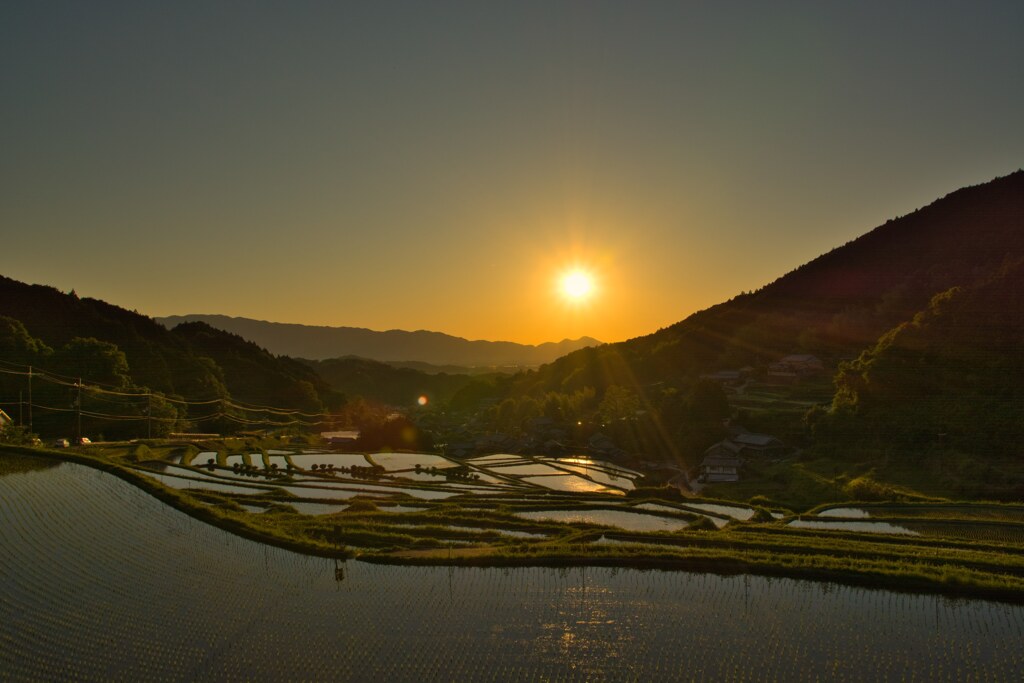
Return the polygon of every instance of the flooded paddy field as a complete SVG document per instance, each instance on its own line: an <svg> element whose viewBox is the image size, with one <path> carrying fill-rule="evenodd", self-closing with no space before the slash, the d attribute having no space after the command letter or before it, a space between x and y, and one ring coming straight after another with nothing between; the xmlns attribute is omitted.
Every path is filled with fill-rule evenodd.
<svg viewBox="0 0 1024 683"><path fill-rule="evenodd" d="M600 567L543 568L400 567L314 558L247 540L191 518L114 476L78 465L66 464L0 478L0 575L0 672L9 680L225 680L667 680L714 679L789 680L1018 680L1024 667L1024 607L979 600L957 599L787 579Z"/></svg>

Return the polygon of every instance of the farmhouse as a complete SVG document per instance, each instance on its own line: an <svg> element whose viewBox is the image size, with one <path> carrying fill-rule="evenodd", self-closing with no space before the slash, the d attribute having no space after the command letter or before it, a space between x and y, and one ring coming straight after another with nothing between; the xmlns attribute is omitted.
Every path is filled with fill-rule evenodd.
<svg viewBox="0 0 1024 683"><path fill-rule="evenodd" d="M787 380L798 379L805 376L814 375L824 371L824 364L820 359L810 354L792 354L784 357L778 361L769 365L768 370L768 376L773 378Z"/></svg>
<svg viewBox="0 0 1024 683"><path fill-rule="evenodd" d="M734 428L730 438L715 443L704 452L704 458L700 466L700 475L703 482L739 481L739 470L744 458L778 455L785 450L784 444L778 439L770 435L747 432L741 428Z"/></svg>
<svg viewBox="0 0 1024 683"><path fill-rule="evenodd" d="M706 483L729 482L739 481L739 472L742 462L738 457L724 454L711 454L705 456L700 465L700 472L699 481Z"/></svg>
<svg viewBox="0 0 1024 683"><path fill-rule="evenodd" d="M785 450L784 444L778 439L770 435L746 432L734 435L730 440L739 447L739 454L744 455L775 455L779 454Z"/></svg>

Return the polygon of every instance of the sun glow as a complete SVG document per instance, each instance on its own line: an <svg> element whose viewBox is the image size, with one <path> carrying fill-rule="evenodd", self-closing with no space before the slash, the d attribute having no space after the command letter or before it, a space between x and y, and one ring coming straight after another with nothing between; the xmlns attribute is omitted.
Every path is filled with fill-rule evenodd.
<svg viewBox="0 0 1024 683"><path fill-rule="evenodd" d="M589 273L581 269L577 268L566 272L560 277L559 284L560 291L565 298L571 301L578 302L584 301L591 297L595 289L595 284L593 276Z"/></svg>

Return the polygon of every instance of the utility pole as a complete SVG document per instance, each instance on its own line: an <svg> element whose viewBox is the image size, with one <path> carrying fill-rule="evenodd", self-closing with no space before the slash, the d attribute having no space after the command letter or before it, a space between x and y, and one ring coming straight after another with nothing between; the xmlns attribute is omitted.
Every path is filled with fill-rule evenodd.
<svg viewBox="0 0 1024 683"><path fill-rule="evenodd" d="M28 387L29 399L28 404L29 426L29 432L34 434L33 424L32 401L33 403L32 392L32 367L30 364L28 372Z"/></svg>
<svg viewBox="0 0 1024 683"><path fill-rule="evenodd" d="M24 427L23 416L23 411L24 407L23 400L23 392L19 389L19 414L18 427Z"/></svg>
<svg viewBox="0 0 1024 683"><path fill-rule="evenodd" d="M147 393L147 405L146 409L147 421L147 439L152 439L151 428L151 394Z"/></svg>
<svg viewBox="0 0 1024 683"><path fill-rule="evenodd" d="M79 377L76 386L77 390L76 409L77 416L76 433L76 437L75 442L77 446L80 442L81 438L81 397L82 381Z"/></svg>

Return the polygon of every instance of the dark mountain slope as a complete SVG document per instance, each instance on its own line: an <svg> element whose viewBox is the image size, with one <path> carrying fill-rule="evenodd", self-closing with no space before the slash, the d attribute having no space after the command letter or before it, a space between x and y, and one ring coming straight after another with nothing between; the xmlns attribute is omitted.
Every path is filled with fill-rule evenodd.
<svg viewBox="0 0 1024 683"><path fill-rule="evenodd" d="M993 458L1020 458L1024 420L1024 262L1018 262L983 283L967 289L955 288L936 296L923 312L885 334L855 361L843 364L836 379L837 390L831 416L824 416L819 434L836 438L850 445L896 445L901 452L920 453L927 448L952 448Z"/></svg>
<svg viewBox="0 0 1024 683"><path fill-rule="evenodd" d="M326 407L337 408L345 401L307 365L287 357L275 357L263 348L236 335L213 328L201 322L180 324L171 331L172 335L186 341L195 353L213 359L222 371L226 386L234 399L262 406L285 406L311 413L319 413Z"/></svg>
<svg viewBox="0 0 1024 683"><path fill-rule="evenodd" d="M325 406L337 405L342 399L306 366L289 358L278 358L240 337L199 324L185 325L171 331L147 317L102 301L63 293L52 287L26 284L0 276L0 315L20 321L31 336L58 351L76 338L92 338L115 345L125 356L131 383L135 386L196 400L231 397L237 401L317 412ZM81 375L86 383L104 381L89 375L87 366L78 369L71 358L63 361L60 372ZM45 364L45 356L39 353L39 364Z"/></svg>
<svg viewBox="0 0 1024 683"><path fill-rule="evenodd" d="M307 364L334 389L350 396L361 396L396 406L411 406L423 395L431 404L448 401L460 390L473 380L471 376L463 374L427 373L412 368L397 368L385 363L361 358L349 357L315 361L300 361Z"/></svg>
<svg viewBox="0 0 1024 683"><path fill-rule="evenodd" d="M31 334L54 348L59 348L76 337L93 338L113 343L125 354L135 383L161 392L195 398L216 398L227 394L218 370L193 352L187 342L149 318L96 299L80 298L73 293L65 294L50 286L30 285L0 275L0 314L21 321Z"/></svg>
<svg viewBox="0 0 1024 683"><path fill-rule="evenodd" d="M1024 172L1020 171L987 183L958 190L926 207L896 219L774 281L755 293L742 295L701 312L656 333L622 343L578 351L526 376L518 385L520 391L552 390L616 384L640 386L722 368L765 363L793 352L815 353L829 360L856 356L886 331L925 308L934 295L956 286L970 286L992 276L1007 262L1024 257Z"/></svg>

